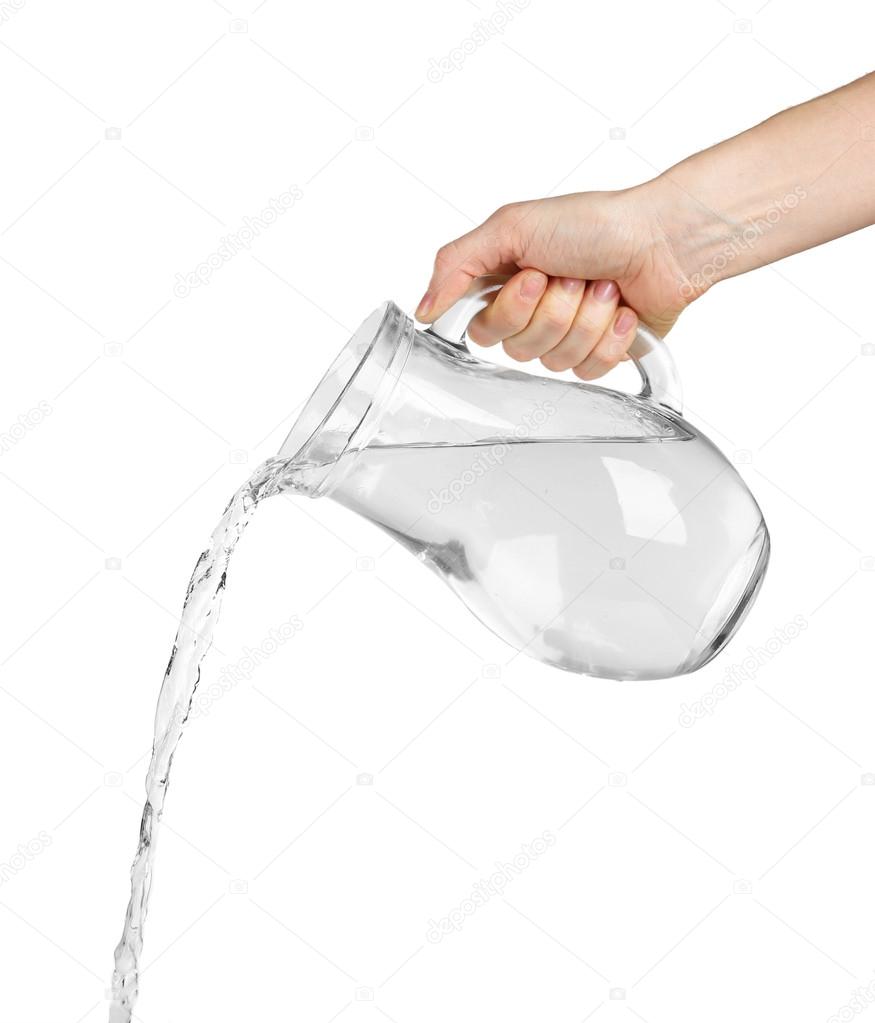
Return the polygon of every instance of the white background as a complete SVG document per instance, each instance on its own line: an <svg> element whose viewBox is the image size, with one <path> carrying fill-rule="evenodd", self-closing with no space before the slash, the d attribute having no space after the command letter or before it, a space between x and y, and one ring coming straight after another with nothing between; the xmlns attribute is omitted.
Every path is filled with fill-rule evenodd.
<svg viewBox="0 0 875 1023"><path fill-rule="evenodd" d="M573 678L512 654L389 538L327 502L268 501L240 545L204 686L295 614L301 631L193 723L178 752L159 855L138 1018L148 1023L257 1019L415 1023L452 1019L671 1023L851 1019L853 990L873 984L874 784L872 652L875 533L872 511L872 233L862 233L717 288L684 316L671 338L693 419L737 462L766 513L775 549L762 597L727 651L694 677L637 685ZM576 4L535 0L440 81L428 81L429 63L463 47L478 21L496 16L490 1L332 3L19 1L0 3L0 129L4 146L0 211L1 432L46 403L0 456L2 511L0 1019L5 1023L90 1023L106 1019L105 994L128 891L154 706L188 572L229 495L255 464L276 451L297 408L354 326L384 297L412 309L425 286L434 250L507 201L563 191L628 186L780 109L869 71L875 14L854 0ZM461 905L476 884L546 830L553 846L439 944L427 941L428 923ZM173 285L279 194L298 186L302 197L270 228L183 299ZM705 718L685 728L681 714L772 638L776 650ZM773 637L798 615L807 627L786 644ZM634 383L628 366L611 383Z"/></svg>

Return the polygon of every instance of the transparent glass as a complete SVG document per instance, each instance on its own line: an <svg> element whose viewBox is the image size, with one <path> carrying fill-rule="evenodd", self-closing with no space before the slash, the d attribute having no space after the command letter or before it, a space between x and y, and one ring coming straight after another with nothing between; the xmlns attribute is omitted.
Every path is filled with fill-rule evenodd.
<svg viewBox="0 0 875 1023"><path fill-rule="evenodd" d="M391 303L384 304L357 331L303 410L281 452L305 468L303 490L312 497L327 496L375 523L438 573L481 621L521 653L566 670L617 679L656 679L697 670L721 649L741 622L761 583L768 559L769 537L759 507L739 475L717 448L680 415L680 390L672 362L663 344L643 330L633 350L645 386L640 396L503 368L473 357L460 340L464 326L498 284L483 279L462 304L430 330L421 331Z"/></svg>

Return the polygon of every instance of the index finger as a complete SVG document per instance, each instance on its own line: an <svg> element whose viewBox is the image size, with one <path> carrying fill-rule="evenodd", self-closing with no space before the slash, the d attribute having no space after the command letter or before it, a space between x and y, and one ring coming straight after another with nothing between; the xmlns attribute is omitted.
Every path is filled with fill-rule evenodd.
<svg viewBox="0 0 875 1023"><path fill-rule="evenodd" d="M495 273L512 274L518 269L514 260L514 254L505 235L501 230L499 213L495 215L475 229L443 246L437 253L429 286L418 306L415 315L421 322L433 322L465 294L473 279L482 275Z"/></svg>

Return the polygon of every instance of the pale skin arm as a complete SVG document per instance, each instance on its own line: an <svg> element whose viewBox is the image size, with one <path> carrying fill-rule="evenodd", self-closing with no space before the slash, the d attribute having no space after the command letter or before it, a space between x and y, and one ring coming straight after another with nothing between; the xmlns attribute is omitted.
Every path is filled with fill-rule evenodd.
<svg viewBox="0 0 875 1023"><path fill-rule="evenodd" d="M476 229L439 249L429 287L417 310L418 319L431 323L463 294L473 278L492 272L512 275L491 306L473 320L468 335L481 346L502 343L510 356L522 362L538 358L552 371L571 369L584 380L600 377L626 356L639 319L664 336L685 307L716 283L875 223L875 72L837 90L780 113L744 133L694 155L654 179L628 190L571 194L503 206Z"/></svg>

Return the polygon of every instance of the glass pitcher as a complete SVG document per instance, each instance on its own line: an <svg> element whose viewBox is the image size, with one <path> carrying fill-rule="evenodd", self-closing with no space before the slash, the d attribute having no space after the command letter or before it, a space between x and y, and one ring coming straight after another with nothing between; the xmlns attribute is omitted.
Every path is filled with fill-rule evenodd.
<svg viewBox="0 0 875 1023"><path fill-rule="evenodd" d="M711 660L738 628L760 587L768 561L769 537L760 509L735 469L708 439L682 417L681 390L667 346L642 326L630 351L644 383L640 395L503 368L472 356L464 342L465 327L505 280L493 277L476 280L468 294L430 328L421 329L392 302L383 303L355 332L306 404L280 451L301 467L302 491L312 498L327 496L375 523L439 574L480 620L517 651L565 670L614 679L657 679L694 671Z"/></svg>

